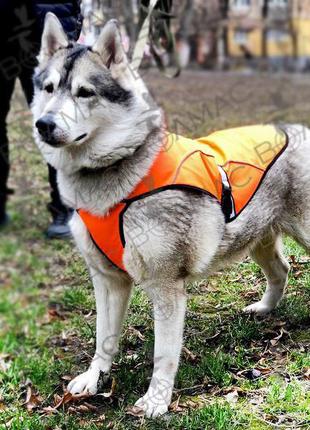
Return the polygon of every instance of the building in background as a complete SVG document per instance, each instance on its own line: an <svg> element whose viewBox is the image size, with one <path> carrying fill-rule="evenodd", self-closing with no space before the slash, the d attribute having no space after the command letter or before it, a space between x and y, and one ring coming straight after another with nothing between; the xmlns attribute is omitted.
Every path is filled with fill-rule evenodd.
<svg viewBox="0 0 310 430"><path fill-rule="evenodd" d="M263 67L269 66L273 69L281 69L306 70L310 68L310 0L230 0L228 16L226 21L227 31L227 56L233 64L252 62Z"/></svg>
<svg viewBox="0 0 310 430"><path fill-rule="evenodd" d="M278 70L297 70L301 71L310 70L310 0L173 0L171 27L176 37L176 44L182 67L193 66L212 68L226 68L247 67ZM119 19L126 49L133 48L136 40L141 0L84 0L85 31L82 36L86 43L91 44L106 20L115 17ZM147 47L145 54L149 55Z"/></svg>

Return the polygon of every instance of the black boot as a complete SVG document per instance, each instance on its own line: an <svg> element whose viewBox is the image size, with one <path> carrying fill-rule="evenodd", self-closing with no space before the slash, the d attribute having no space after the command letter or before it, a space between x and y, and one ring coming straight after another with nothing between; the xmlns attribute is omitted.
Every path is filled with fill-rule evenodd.
<svg viewBox="0 0 310 430"><path fill-rule="evenodd" d="M69 226L69 222L71 218L73 213L73 209L67 209L63 211L55 210L49 208L52 214L53 220L46 232L47 238L52 239L64 239L72 237L71 231Z"/></svg>
<svg viewBox="0 0 310 430"><path fill-rule="evenodd" d="M5 212L0 212L0 229L4 227L9 223L10 219L7 213L4 211Z"/></svg>
<svg viewBox="0 0 310 430"><path fill-rule="evenodd" d="M5 226L9 223L10 219L7 213L6 212L6 208L7 196L8 194L12 194L12 190L8 190L5 192L0 192L0 228L4 227Z"/></svg>

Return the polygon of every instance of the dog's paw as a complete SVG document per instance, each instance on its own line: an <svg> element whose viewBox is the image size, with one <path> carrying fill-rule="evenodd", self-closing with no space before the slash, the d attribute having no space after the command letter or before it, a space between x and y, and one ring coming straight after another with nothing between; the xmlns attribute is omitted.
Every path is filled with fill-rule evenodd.
<svg viewBox="0 0 310 430"><path fill-rule="evenodd" d="M259 315L263 315L267 314L273 310L273 307L269 306L261 301L257 302L245 307L243 310L243 312L248 313L253 313Z"/></svg>
<svg viewBox="0 0 310 430"><path fill-rule="evenodd" d="M164 401L163 400L159 401L155 398L149 397L147 393L146 395L140 398L135 404L135 409L137 413L140 411L147 417L150 418L155 418L160 416L166 413L168 410L169 402L168 404Z"/></svg>
<svg viewBox="0 0 310 430"><path fill-rule="evenodd" d="M135 408L139 409L143 413L148 417L154 418L162 415L166 413L170 404L171 400L173 385L169 382L164 379L158 379L153 377L149 388L145 395L138 400L135 404Z"/></svg>
<svg viewBox="0 0 310 430"><path fill-rule="evenodd" d="M98 388L98 383L100 374L100 370L96 369L89 369L89 370L79 375L71 381L68 385L67 390L72 394L81 394L83 393L93 395L97 394Z"/></svg>

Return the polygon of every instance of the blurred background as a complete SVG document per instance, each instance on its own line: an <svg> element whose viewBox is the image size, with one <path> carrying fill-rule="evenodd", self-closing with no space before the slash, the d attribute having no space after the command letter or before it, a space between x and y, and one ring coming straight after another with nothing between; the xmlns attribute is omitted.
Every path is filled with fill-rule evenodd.
<svg viewBox="0 0 310 430"><path fill-rule="evenodd" d="M310 0L166 0L159 3L156 14L151 18L156 21L157 30L160 23L167 22L174 37L181 67L198 67L212 69L237 69L241 68L271 70L306 71L310 69ZM117 17L120 21L125 43L132 47L137 37L141 15L141 4L147 5L148 1L130 0L126 1L116 0L83 0L84 26L83 39L90 44L98 33L106 20ZM163 61L169 64L169 58L165 58L165 54L157 47L159 54L163 56ZM149 51L147 46L145 53L147 58ZM144 65L149 64L145 60Z"/></svg>

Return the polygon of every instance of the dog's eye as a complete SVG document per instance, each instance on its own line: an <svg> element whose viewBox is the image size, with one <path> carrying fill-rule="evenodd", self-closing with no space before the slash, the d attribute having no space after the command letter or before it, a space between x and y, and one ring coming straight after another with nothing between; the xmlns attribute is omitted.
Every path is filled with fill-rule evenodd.
<svg viewBox="0 0 310 430"><path fill-rule="evenodd" d="M44 87L45 91L49 93L53 93L54 89L54 87L52 83L49 84Z"/></svg>
<svg viewBox="0 0 310 430"><path fill-rule="evenodd" d="M93 90L80 87L78 90L77 95L75 96L83 98L87 98L91 97L95 95L95 92Z"/></svg>

